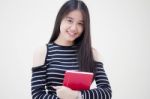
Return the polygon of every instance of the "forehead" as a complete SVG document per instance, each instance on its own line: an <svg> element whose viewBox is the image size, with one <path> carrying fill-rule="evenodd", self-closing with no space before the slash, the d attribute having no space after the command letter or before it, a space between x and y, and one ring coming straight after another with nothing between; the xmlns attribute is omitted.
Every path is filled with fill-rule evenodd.
<svg viewBox="0 0 150 99"><path fill-rule="evenodd" d="M74 10L70 12L64 17L67 18L71 18L78 21L83 21L83 16L81 11L79 10Z"/></svg>

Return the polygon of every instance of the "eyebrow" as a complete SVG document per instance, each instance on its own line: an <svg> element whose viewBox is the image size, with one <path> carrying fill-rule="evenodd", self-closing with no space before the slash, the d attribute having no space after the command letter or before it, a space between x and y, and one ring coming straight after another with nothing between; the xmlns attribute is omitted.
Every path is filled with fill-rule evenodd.
<svg viewBox="0 0 150 99"><path fill-rule="evenodd" d="M66 19L70 19L73 20L73 18L71 17L66 17ZM83 20L79 20L79 22L85 22Z"/></svg>

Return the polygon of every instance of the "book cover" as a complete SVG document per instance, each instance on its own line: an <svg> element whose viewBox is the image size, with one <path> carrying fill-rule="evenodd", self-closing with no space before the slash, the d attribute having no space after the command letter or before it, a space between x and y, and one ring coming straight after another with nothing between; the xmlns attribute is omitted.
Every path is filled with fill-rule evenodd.
<svg viewBox="0 0 150 99"><path fill-rule="evenodd" d="M93 73L86 72L72 71L66 71L64 77L63 85L72 89L73 90L89 90L90 88L91 82L92 84L93 77Z"/></svg>

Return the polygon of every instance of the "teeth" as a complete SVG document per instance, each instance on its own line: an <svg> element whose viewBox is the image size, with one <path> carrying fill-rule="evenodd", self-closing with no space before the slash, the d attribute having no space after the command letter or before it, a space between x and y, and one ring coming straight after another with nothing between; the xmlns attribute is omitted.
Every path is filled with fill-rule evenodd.
<svg viewBox="0 0 150 99"><path fill-rule="evenodd" d="M74 35L76 34L69 34L73 36Z"/></svg>
<svg viewBox="0 0 150 99"><path fill-rule="evenodd" d="M69 35L74 36L76 35L74 33L70 33L68 32Z"/></svg>

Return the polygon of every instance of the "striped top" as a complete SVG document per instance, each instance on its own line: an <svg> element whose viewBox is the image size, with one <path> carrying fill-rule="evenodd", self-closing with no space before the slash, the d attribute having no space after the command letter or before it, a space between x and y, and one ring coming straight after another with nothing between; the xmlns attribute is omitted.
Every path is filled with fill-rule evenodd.
<svg viewBox="0 0 150 99"><path fill-rule="evenodd" d="M63 80L65 71L68 70L78 70L79 68L76 56L78 54L76 54L78 47L77 45L69 46L64 46L58 45L54 43L45 44L47 45L47 52L44 65L39 66L35 67L32 68L31 91L32 89L32 99L59 99L56 94L55 89L54 89L50 86L59 86L63 85ZM97 64L96 70L96 74L94 78L96 82L97 86L97 88L88 90L85 90L81 91L82 98L85 99L111 99L111 88L106 74L105 73L102 62L96 62Z"/></svg>

